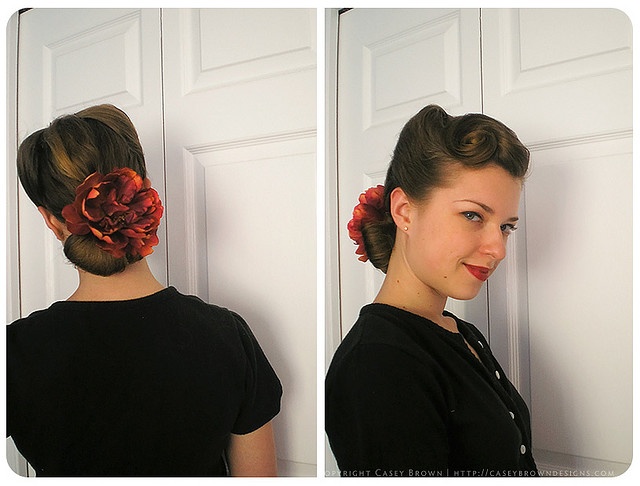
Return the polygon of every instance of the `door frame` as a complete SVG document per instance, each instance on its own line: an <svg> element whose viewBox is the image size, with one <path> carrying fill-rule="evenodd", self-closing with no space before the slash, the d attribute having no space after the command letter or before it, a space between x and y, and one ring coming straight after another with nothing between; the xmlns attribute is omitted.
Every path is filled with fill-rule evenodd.
<svg viewBox="0 0 640 486"><path fill-rule="evenodd" d="M5 222L6 246L5 250L6 274L5 280L6 288L5 297L6 307L5 311L6 325L21 317L20 281L19 274L19 244L18 217L19 213L17 168L15 162L17 154L18 140L17 124L18 114L17 100L18 96L17 86L18 50L18 43L20 19L20 12L15 12L7 21L6 46L6 104L5 111L6 163L5 174L6 200ZM35 472L24 458L19 453L12 439L6 437L6 457L7 463L16 474L26 477L35 476ZM6 339L6 333L3 333L3 339Z"/></svg>
<svg viewBox="0 0 640 486"><path fill-rule="evenodd" d="M334 353L342 339L341 325L342 319L341 312L339 243L340 233L338 214L338 164L337 141L337 83L339 12L338 8L325 9L325 86L324 91L325 95L324 112L325 141L324 145L325 175L324 207L325 239L325 281L324 285L325 297L324 309L325 315L324 323L325 331L325 372L328 367Z"/></svg>
<svg viewBox="0 0 640 486"><path fill-rule="evenodd" d="M7 193L6 197L7 209L5 214L6 245L6 312L7 324L20 317L19 266L19 233L14 229L18 228L18 181L16 164L12 162L16 160L18 139L17 128L17 74L19 19L19 13L17 12L12 15L7 24L7 38L6 103L5 115L6 123L6 165L5 172Z"/></svg>
<svg viewBox="0 0 640 486"><path fill-rule="evenodd" d="M318 361L318 397L324 397L324 377L333 355L341 341L342 330L340 282L339 237L340 233L338 213L337 116L337 84L339 8L326 8L324 18L324 64L325 70L324 85L324 150L325 172L324 203L317 206L324 209L324 233L325 237L324 242L324 310L320 301L317 309L325 315L317 321L324 325L324 340L325 362L323 368ZM324 460L319 458L318 464L324 464L325 476L332 477L339 475L339 470L324 431L324 420L318 421L322 426L317 438L324 437L324 448L318 445L318 453L324 449ZM318 400L318 414L324 418L324 400ZM322 151L319 149L319 160L322 160ZM320 338L317 342L324 342Z"/></svg>

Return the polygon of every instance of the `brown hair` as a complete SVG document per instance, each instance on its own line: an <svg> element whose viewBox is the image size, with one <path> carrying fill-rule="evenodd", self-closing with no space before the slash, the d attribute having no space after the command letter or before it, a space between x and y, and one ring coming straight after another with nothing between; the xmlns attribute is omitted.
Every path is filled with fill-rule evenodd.
<svg viewBox="0 0 640 486"><path fill-rule="evenodd" d="M445 186L460 167L476 169L493 164L503 168L515 178L524 179L529 165L529 151L520 141L514 132L500 122L486 115L473 113L460 116L450 116L438 105L427 105L406 123L399 136L385 180L385 216L382 220L369 223L363 227L362 232L367 255L374 266L386 273L396 235L396 226L389 212L391 192L398 186L414 201L425 201L433 188Z"/></svg>
<svg viewBox="0 0 640 486"><path fill-rule="evenodd" d="M147 175L143 151L136 130L128 116L115 106L105 104L87 108L72 115L65 115L53 120L49 126L33 133L22 142L18 150L17 159L18 176L29 198L38 206L42 206L63 222L62 208L74 201L76 188L91 174L95 172L106 174L117 168L130 167L144 179ZM98 247L93 235L72 235L66 239L64 246L65 255L76 266L93 274L106 276L121 272L128 264L141 259L128 257L115 258Z"/></svg>

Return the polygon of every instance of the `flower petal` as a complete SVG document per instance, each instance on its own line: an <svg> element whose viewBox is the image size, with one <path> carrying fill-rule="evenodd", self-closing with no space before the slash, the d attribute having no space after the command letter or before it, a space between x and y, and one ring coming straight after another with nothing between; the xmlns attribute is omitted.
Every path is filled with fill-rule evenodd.
<svg viewBox="0 0 640 486"><path fill-rule="evenodd" d="M87 177L77 188L75 201L63 208L63 216L69 230L74 234L91 234L98 240L97 245L118 259L126 255L137 256L145 256L154 252L151 247L159 243L156 231L163 213L163 207L157 192L152 188L149 179L143 179L133 170L125 167L117 169L105 175L94 173Z"/></svg>

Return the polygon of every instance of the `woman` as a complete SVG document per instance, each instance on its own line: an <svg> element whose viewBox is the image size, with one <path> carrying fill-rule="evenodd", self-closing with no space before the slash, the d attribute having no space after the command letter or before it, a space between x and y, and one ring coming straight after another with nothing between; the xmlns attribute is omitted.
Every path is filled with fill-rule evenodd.
<svg viewBox="0 0 640 486"><path fill-rule="evenodd" d="M326 380L326 430L342 476L393 476L537 475L536 465L531 453L530 419L527 407L491 353L487 342L478 329L444 310L447 298L472 299L505 256L506 238L516 229L518 202L530 155L511 130L496 120L479 114L451 117L439 107L430 104L408 121L399 137L384 185L372 188L362 194L347 229L358 246L356 253L387 274L374 303L364 306L357 321L335 353Z"/></svg>
<svg viewBox="0 0 640 486"><path fill-rule="evenodd" d="M158 242L156 233L164 208L146 176L144 156L135 128L125 113L110 105L100 105L60 118L26 138L18 150L18 172L22 185L57 238L63 243L65 255L79 272L79 288L68 298L7 326L7 434L40 476L270 476L276 473L274 445L271 420L280 410L281 384L246 323L237 314L165 287L153 277L145 259Z"/></svg>

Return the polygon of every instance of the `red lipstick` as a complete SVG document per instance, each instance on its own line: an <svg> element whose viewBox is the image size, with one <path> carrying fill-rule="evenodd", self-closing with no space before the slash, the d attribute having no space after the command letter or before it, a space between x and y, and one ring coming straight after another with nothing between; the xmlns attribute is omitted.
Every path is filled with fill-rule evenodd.
<svg viewBox="0 0 640 486"><path fill-rule="evenodd" d="M475 277L479 280L484 282L488 279L491 271L489 268L464 264L468 271Z"/></svg>

